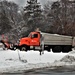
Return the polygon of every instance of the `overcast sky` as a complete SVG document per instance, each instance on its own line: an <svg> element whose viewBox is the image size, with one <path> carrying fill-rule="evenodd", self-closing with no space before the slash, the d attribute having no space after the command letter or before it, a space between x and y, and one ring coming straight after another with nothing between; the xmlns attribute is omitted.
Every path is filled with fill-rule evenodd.
<svg viewBox="0 0 75 75"><path fill-rule="evenodd" d="M27 0L9 0L7 1L12 1L20 5L21 6L25 6ZM55 0L38 0L42 5L46 3L48 1L57 1Z"/></svg>

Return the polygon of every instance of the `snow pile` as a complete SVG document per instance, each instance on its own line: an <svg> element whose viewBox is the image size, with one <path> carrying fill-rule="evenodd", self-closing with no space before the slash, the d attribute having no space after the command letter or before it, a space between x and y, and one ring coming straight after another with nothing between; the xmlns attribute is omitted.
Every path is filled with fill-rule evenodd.
<svg viewBox="0 0 75 75"><path fill-rule="evenodd" d="M7 72L14 72L19 71L19 72L23 71L27 70L25 71L29 70L33 70L43 68L57 68L58 69L60 67L64 67L65 68L66 67L71 69L72 67L74 70L75 65L74 67L75 63L75 51L72 51L68 53L63 53L62 52L60 53L47 52L46 50L42 56L40 56L38 51L35 51L31 50L33 51L28 51L28 52L16 50L17 51L5 50L5 51L1 49L0 50L0 73Z"/></svg>
<svg viewBox="0 0 75 75"><path fill-rule="evenodd" d="M28 51L28 52L16 50L17 51L5 50L5 51L0 48L0 73L5 72L14 72L19 71L20 72L21 71L33 69L37 69L42 68L49 67L53 64L50 63L52 63L56 60L60 60L62 58L66 55L69 53L67 53L63 54L65 53L57 53L49 52L45 51L44 54L45 55L40 56L38 51Z"/></svg>
<svg viewBox="0 0 75 75"><path fill-rule="evenodd" d="M75 57L73 56L67 55L61 59L60 62L75 62Z"/></svg>
<svg viewBox="0 0 75 75"><path fill-rule="evenodd" d="M73 68L74 70L75 62L75 50L70 52L59 60L54 61L54 64L53 62L52 67L61 67L59 66L66 68L64 67Z"/></svg>
<svg viewBox="0 0 75 75"><path fill-rule="evenodd" d="M74 50L70 52L69 53L69 54L63 57L60 61L61 62L75 62L75 50Z"/></svg>

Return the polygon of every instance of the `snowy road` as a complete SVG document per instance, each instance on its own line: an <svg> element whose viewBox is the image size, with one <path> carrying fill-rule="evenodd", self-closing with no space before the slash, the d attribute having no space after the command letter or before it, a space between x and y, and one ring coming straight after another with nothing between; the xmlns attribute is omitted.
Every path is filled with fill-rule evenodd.
<svg viewBox="0 0 75 75"><path fill-rule="evenodd" d="M26 72L20 73L8 73L0 74L1 75L75 75L75 71L72 71L63 69L61 70L62 69L58 70L60 69L56 70L44 69L40 70L38 70L25 73Z"/></svg>

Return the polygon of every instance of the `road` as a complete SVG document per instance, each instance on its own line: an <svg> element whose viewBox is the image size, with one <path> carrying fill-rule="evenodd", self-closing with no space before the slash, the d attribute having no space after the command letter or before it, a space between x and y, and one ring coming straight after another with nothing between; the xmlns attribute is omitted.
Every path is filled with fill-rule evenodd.
<svg viewBox="0 0 75 75"><path fill-rule="evenodd" d="M26 73L27 72L19 73L13 73L1 74L0 75L75 75L75 71L67 70L54 70L46 69L44 70L40 70L28 72Z"/></svg>

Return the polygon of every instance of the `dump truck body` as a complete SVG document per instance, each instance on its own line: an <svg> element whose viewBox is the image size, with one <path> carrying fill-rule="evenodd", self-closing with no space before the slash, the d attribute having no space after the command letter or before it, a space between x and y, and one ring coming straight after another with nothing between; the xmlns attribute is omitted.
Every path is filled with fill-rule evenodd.
<svg viewBox="0 0 75 75"><path fill-rule="evenodd" d="M69 36L67 36L55 34L42 33L42 35L44 38L44 44L47 45L72 45L73 43L73 37Z"/></svg>
<svg viewBox="0 0 75 75"><path fill-rule="evenodd" d="M31 48L35 50L37 48L39 48L41 50L45 50L50 51L52 49L53 52L62 52L60 51L64 52L68 52L72 50L72 49L75 45L75 37L69 36L60 35L56 34L52 34L39 32L31 32L28 37L29 38L25 37L20 39L20 41L19 46L20 50L27 50L25 51L30 50L31 50Z"/></svg>

